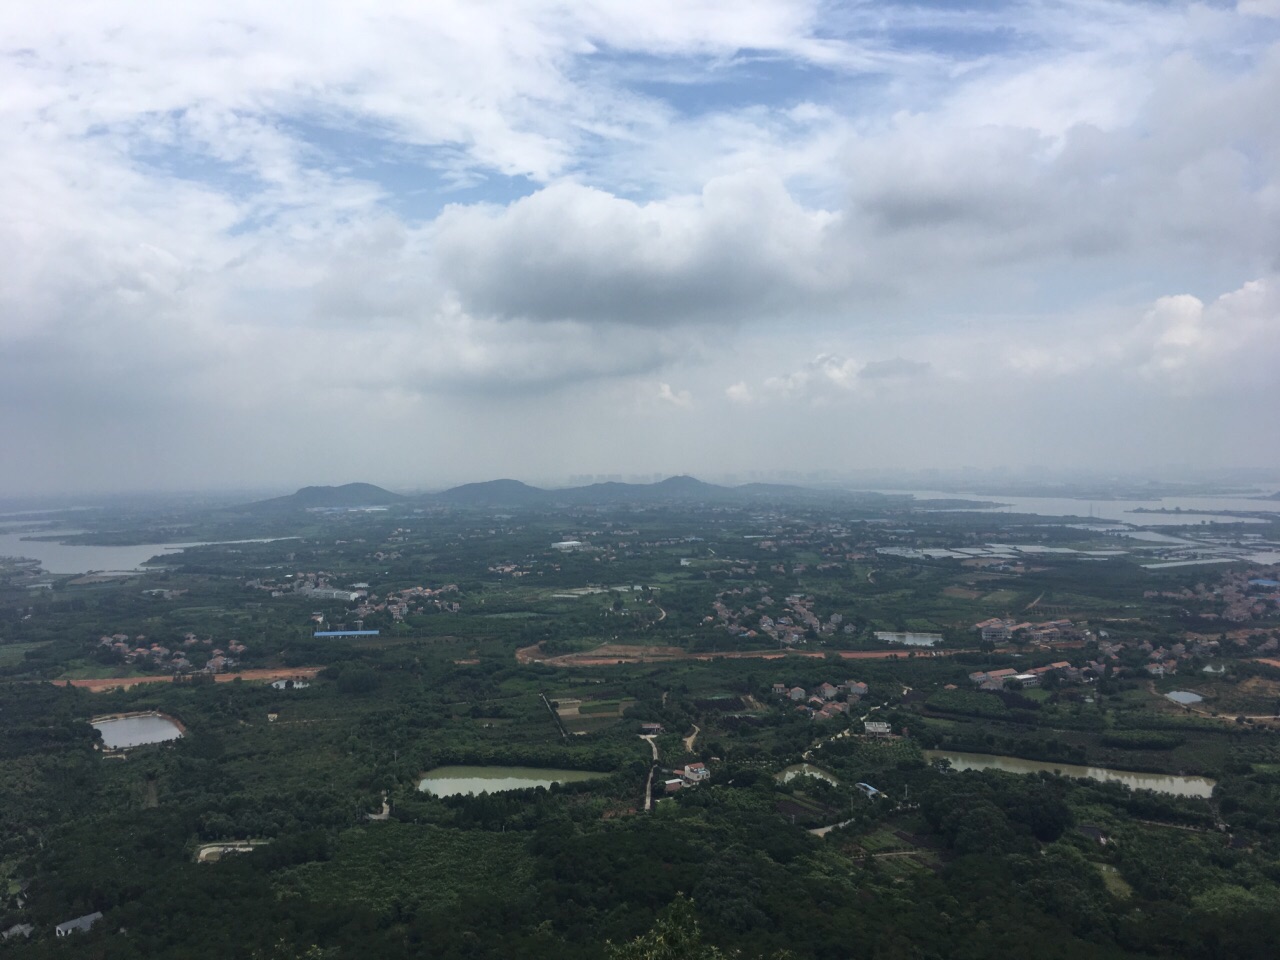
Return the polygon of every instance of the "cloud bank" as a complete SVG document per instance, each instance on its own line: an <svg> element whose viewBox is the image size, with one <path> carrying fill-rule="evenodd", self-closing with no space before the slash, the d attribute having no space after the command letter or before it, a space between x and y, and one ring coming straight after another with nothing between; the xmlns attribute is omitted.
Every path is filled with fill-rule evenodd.
<svg viewBox="0 0 1280 960"><path fill-rule="evenodd" d="M1273 3L1208 4L812 5L761 1L744 4L375 4L368 7L184 3L146 12L87 3L0 12L0 203L0 442L18 452L2 481L7 492L367 480L412 486L502 474L553 478L573 472L762 470L820 447L825 467L1044 462L1071 437L1074 461L1143 467L1221 457L1229 464L1279 464L1280 439L1252 427L1257 411L1275 403L1280 244L1280 25ZM367 451L357 478L332 455L346 443Z"/></svg>

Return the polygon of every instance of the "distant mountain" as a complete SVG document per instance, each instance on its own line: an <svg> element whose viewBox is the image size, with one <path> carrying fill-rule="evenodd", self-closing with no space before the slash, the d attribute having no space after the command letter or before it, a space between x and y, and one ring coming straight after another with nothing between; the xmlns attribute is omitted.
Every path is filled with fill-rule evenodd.
<svg viewBox="0 0 1280 960"><path fill-rule="evenodd" d="M249 504L242 508L252 512L266 513L319 508L349 508L369 506L386 506L402 502L406 498L372 484L364 483L351 483L339 486L310 486L302 488L293 494Z"/></svg>
<svg viewBox="0 0 1280 960"><path fill-rule="evenodd" d="M290 495L252 503L241 507L240 511L262 514L311 509L336 509L401 504L435 504L459 507L603 506L632 503L741 503L756 500L828 499L848 497L848 493L812 489L793 485L756 483L731 487L708 483L682 474L654 483L601 482L584 486L546 490L510 478L465 484L436 493L413 498L404 497L368 483L353 483L340 486L308 486Z"/></svg>
<svg viewBox="0 0 1280 960"><path fill-rule="evenodd" d="M435 495L432 499L449 504L471 506L489 506L524 505L547 502L550 496L547 491L512 479L499 479L491 481L471 483L451 488Z"/></svg>
<svg viewBox="0 0 1280 960"><path fill-rule="evenodd" d="M698 502L713 503L735 503L758 499L786 499L843 496L835 493L788 485L754 484L734 487L720 486L682 475L671 477L656 483L601 482L583 486L547 490L508 479L468 484L452 488L423 499L458 506L494 507L509 506L603 506L632 503Z"/></svg>

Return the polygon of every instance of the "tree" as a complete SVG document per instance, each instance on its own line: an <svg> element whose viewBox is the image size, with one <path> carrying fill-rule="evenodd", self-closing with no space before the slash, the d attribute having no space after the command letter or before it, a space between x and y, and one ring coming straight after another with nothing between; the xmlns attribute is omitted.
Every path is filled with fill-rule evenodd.
<svg viewBox="0 0 1280 960"><path fill-rule="evenodd" d="M714 946L704 943L691 901L681 893L662 913L648 932L625 944L619 945L609 944L606 955L609 960L728 960L729 955Z"/></svg>

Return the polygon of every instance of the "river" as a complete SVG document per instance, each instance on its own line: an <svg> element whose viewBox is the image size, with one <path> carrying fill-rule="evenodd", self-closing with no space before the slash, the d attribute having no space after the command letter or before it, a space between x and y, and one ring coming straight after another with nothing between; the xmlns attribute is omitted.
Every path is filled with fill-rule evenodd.
<svg viewBox="0 0 1280 960"><path fill-rule="evenodd" d="M949 751L925 750L925 760L947 759L955 770L992 769L1015 773L1034 773L1045 771L1075 778L1090 778L1107 782L1119 782L1132 789L1145 789L1180 796L1210 798L1216 782L1204 777L1146 773L1063 763L1034 761L1006 756Z"/></svg>
<svg viewBox="0 0 1280 960"><path fill-rule="evenodd" d="M419 782L419 790L441 797L506 791L539 787L549 787L554 783L577 782L603 777L609 774L599 772L561 769L493 766L443 766L427 772Z"/></svg>

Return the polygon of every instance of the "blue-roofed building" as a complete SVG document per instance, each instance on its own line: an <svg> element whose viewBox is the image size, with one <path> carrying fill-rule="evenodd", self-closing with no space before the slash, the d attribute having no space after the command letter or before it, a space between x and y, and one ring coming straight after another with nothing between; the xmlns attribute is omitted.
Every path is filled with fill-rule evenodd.
<svg viewBox="0 0 1280 960"><path fill-rule="evenodd" d="M318 638L357 637L378 636L381 632L375 629L373 630L347 630L317 631L313 633L313 637Z"/></svg>

